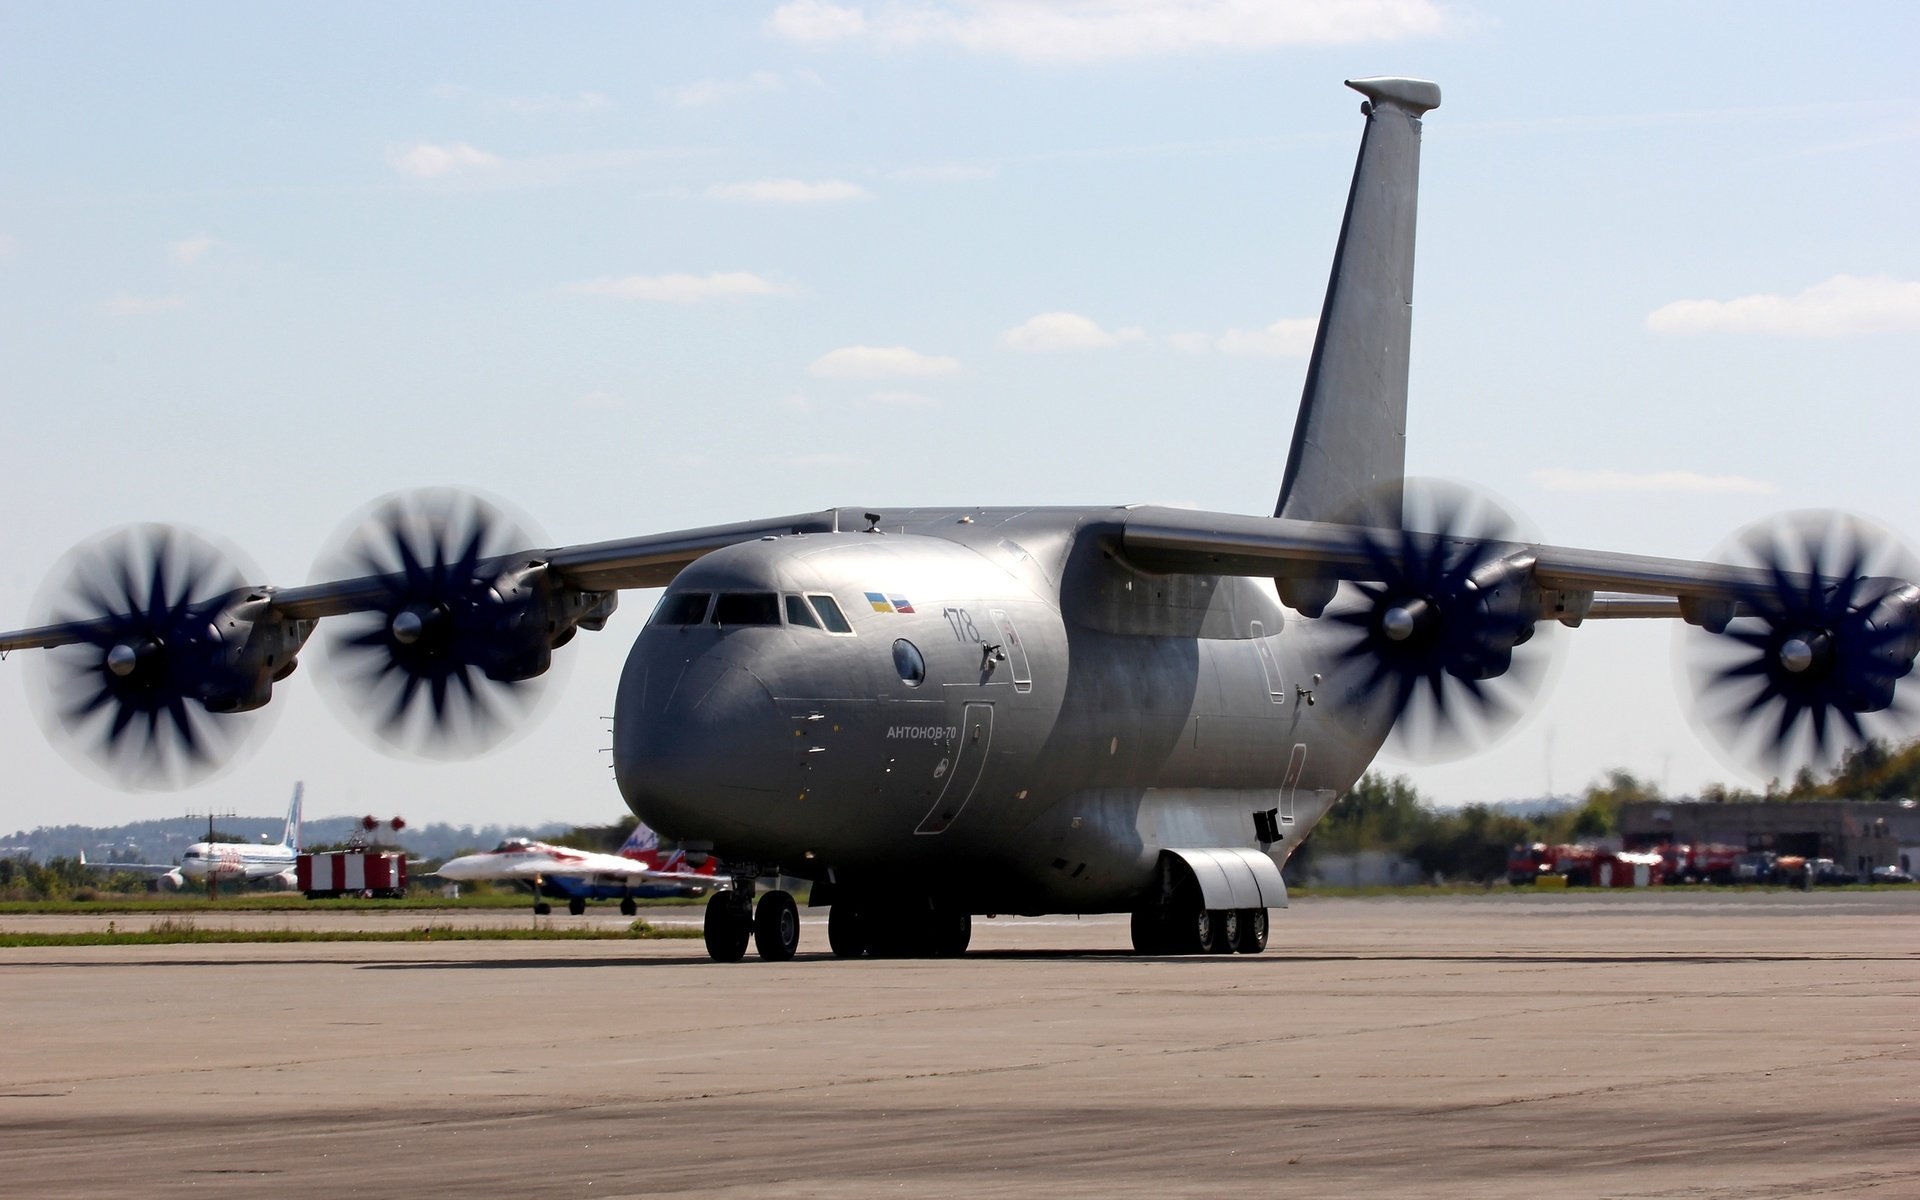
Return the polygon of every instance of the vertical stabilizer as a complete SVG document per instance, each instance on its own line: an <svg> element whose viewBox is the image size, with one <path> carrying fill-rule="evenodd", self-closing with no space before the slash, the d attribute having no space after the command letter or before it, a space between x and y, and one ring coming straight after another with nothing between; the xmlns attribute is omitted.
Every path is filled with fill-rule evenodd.
<svg viewBox="0 0 1920 1200"><path fill-rule="evenodd" d="M1361 108L1367 117L1275 516L1322 520L1350 516L1363 497L1375 519L1398 522L1397 486L1403 474L1421 115L1440 104L1439 87L1427 81L1385 77L1346 81L1368 98Z"/></svg>
<svg viewBox="0 0 1920 1200"><path fill-rule="evenodd" d="M302 812L303 782L296 782L291 799L281 845L290 847L296 854L302 853Z"/></svg>

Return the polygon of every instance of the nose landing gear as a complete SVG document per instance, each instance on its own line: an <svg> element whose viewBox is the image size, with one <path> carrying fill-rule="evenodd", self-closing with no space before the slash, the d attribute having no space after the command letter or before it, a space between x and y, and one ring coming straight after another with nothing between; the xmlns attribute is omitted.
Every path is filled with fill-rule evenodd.
<svg viewBox="0 0 1920 1200"><path fill-rule="evenodd" d="M800 924L796 903L786 891L769 891L755 905L752 880L735 880L734 886L713 893L705 910L703 937L709 956L718 962L737 962L743 960L750 940L763 961L786 961L794 957L799 940Z"/></svg>

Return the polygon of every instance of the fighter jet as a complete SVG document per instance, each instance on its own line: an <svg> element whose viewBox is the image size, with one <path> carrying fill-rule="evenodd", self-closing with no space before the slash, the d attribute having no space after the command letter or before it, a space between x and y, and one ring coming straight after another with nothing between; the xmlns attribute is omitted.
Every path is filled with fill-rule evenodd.
<svg viewBox="0 0 1920 1200"><path fill-rule="evenodd" d="M640 894L640 885L666 885L672 889L712 887L716 881L714 871L687 867L682 860L666 867L626 854L607 854L558 846L527 838L507 838L492 850L449 859L434 874L450 881L509 880L528 883L533 888L535 914L545 915L551 910L546 898L555 891L569 899L572 915L584 913L586 892L556 885L560 882L609 888L623 899L622 913L634 915L633 897Z"/></svg>
<svg viewBox="0 0 1920 1200"><path fill-rule="evenodd" d="M841 508L559 548L536 547L484 502L443 491L388 498L340 542L320 583L277 590L225 566L206 541L162 526L127 529L75 552L43 626L0 636L0 649L45 647L53 733L135 783L188 781L227 753L322 621L345 707L387 744L466 747L505 727L559 647L608 621L621 588L667 589L630 652L615 702L613 763L622 798L642 820L694 851L720 855L731 881L706 906L706 947L715 960L790 959L800 934L794 897L754 882L772 874L809 879L836 956L962 953L976 913L1129 913L1140 953L1260 952L1286 892L1279 867L1392 736L1418 748L1490 736L1525 710L1540 683L1549 627L1605 618L1667 618L1697 626L1700 705L1730 745L1770 757L1818 755L1912 724L1907 679L1920 644L1920 574L1868 526L1837 517L1757 530L1724 562L1682 561L1523 541L1492 504L1403 480L1420 130L1441 94L1430 81L1377 77L1348 83L1365 97L1360 148L1284 473L1271 517L1151 507Z"/></svg>

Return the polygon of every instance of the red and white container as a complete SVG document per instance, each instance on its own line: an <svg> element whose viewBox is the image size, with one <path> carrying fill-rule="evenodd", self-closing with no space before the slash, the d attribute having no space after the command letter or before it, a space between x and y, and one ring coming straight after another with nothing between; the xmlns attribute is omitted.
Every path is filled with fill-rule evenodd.
<svg viewBox="0 0 1920 1200"><path fill-rule="evenodd" d="M301 854L296 861L296 885L310 899L358 895L366 895L376 898L399 898L405 896L407 885L406 859L404 854L342 851Z"/></svg>

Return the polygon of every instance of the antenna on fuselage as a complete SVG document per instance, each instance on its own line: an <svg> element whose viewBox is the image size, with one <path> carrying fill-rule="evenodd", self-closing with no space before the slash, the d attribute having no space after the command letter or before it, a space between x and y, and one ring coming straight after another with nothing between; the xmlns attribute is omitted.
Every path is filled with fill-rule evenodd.
<svg viewBox="0 0 1920 1200"><path fill-rule="evenodd" d="M865 520L869 522L868 527L862 532L872 534L876 534L882 532L879 528L879 523L881 519L881 514L872 512L868 512L863 514Z"/></svg>

